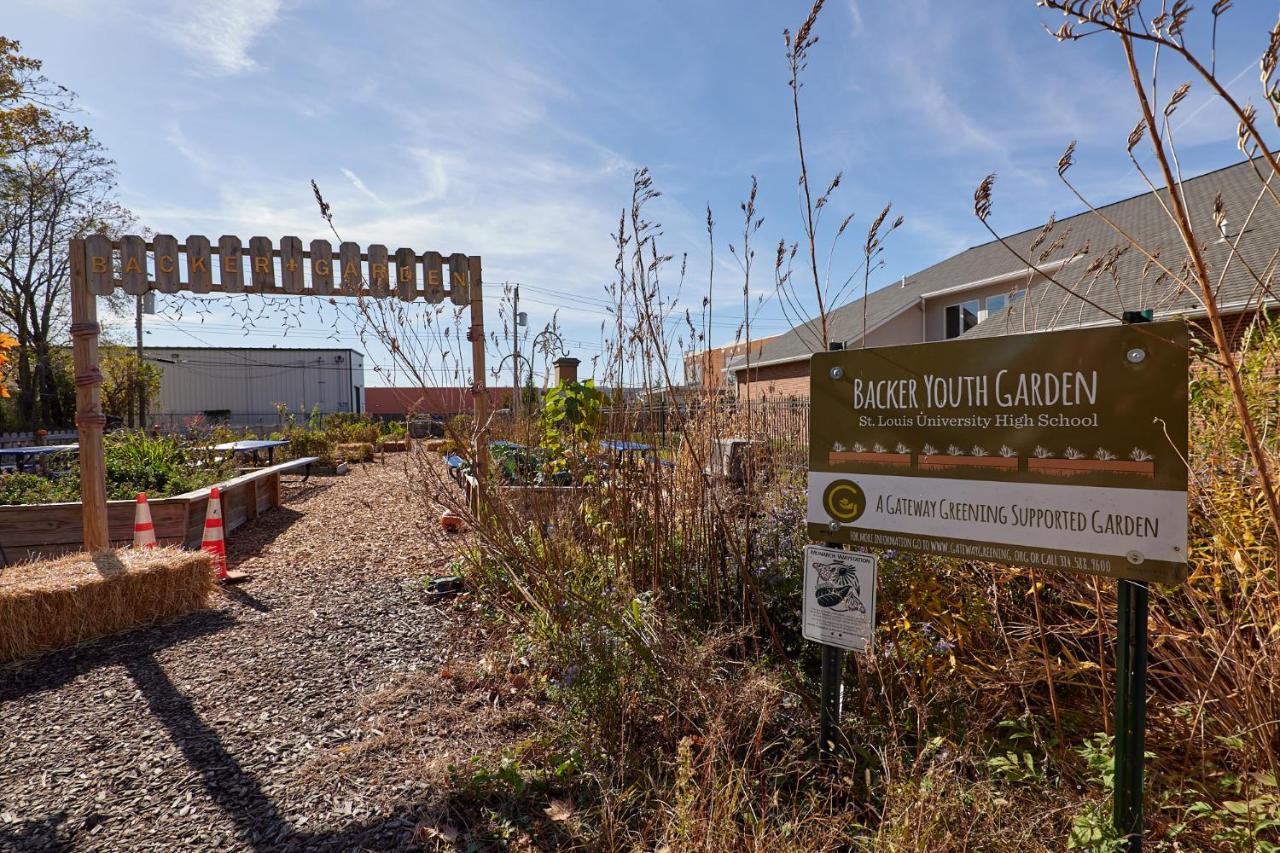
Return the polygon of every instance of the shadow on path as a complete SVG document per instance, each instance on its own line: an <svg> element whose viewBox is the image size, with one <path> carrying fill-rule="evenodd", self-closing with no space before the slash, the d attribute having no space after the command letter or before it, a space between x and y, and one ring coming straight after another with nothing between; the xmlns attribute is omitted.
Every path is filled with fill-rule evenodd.
<svg viewBox="0 0 1280 853"><path fill-rule="evenodd" d="M167 647L200 638L235 626L239 621L225 611L203 610L191 614L179 620L98 638L81 645L47 653L43 655L0 667L0 702L12 701L34 693L56 689L76 678L100 667L122 664L140 656L148 656Z"/></svg>
<svg viewBox="0 0 1280 853"><path fill-rule="evenodd" d="M215 731L200 718L190 700L175 687L164 670L153 657L145 656L126 662L125 666L157 720L164 726L189 765L200 774L203 784L211 799L231 818L242 841L255 850L276 849L286 843L293 830L280 816L254 776L245 771L225 747Z"/></svg>

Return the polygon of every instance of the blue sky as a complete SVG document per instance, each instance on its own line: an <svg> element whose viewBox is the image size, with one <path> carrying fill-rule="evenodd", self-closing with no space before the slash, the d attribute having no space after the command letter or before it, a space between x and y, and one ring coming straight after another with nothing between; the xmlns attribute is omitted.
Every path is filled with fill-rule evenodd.
<svg viewBox="0 0 1280 853"><path fill-rule="evenodd" d="M768 284L773 245L801 237L796 159L781 32L803 21L809 2L538 3L278 0L6 0L3 31L44 62L47 76L79 92L85 118L119 163L121 200L157 233L326 237L308 182L318 179L345 239L483 255L490 295L489 326L496 329L499 283L518 280L533 330L557 311L572 352L587 361L600 350L606 285L614 275L612 234L637 166L649 166L663 195L649 213L664 224L664 251L690 260L682 302L695 311L708 278L704 212L709 203L718 222L714 344L732 340L741 303L741 279L726 246L742 228L738 207L755 175L761 182L757 334L788 327ZM815 184L844 172L829 221L857 212L833 268L850 268L868 223L888 200L906 221L889 243L874 289L988 238L972 214L972 190L986 173L999 172L994 223L1007 233L1079 210L1054 174L1057 159L1068 140L1081 140L1074 179L1098 202L1116 201L1143 189L1123 150L1137 112L1117 44L1101 39L1058 45L1041 27L1061 20L1025 0L987 2L831 0L822 14L802 93L811 170ZM148 318L149 344L328 345L329 335L361 348L350 328L320 316L291 321L289 332L263 319L246 335L228 306L215 303L205 321ZM1231 118L1196 84L1175 121L1184 171L1192 175L1238 160ZM1220 75L1241 95L1257 91L1256 63L1275 17L1274 3L1238 2L1219 36ZM1164 77L1168 91L1188 76L1171 62ZM373 363L387 363L378 347L365 345Z"/></svg>

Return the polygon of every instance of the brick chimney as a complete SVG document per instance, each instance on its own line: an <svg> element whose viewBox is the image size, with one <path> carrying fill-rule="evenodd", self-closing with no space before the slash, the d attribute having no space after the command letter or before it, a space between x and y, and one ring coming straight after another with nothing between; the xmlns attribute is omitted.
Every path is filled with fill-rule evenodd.
<svg viewBox="0 0 1280 853"><path fill-rule="evenodd" d="M560 384L577 381L577 370L581 360L571 357L562 357L554 362L556 373L556 383Z"/></svg>

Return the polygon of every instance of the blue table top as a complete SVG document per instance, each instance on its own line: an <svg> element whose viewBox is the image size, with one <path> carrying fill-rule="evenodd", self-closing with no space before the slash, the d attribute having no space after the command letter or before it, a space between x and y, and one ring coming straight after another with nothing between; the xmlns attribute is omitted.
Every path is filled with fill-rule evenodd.
<svg viewBox="0 0 1280 853"><path fill-rule="evenodd" d="M215 445L212 449L220 451L233 451L235 452L265 449L288 445L289 440L243 440Z"/></svg>
<svg viewBox="0 0 1280 853"><path fill-rule="evenodd" d="M605 449L620 452L641 452L650 451L654 449L651 445L635 442L616 440L601 440L601 446Z"/></svg>
<svg viewBox="0 0 1280 853"><path fill-rule="evenodd" d="M0 455L31 456L41 456L56 453L77 450L79 444L70 444L66 445L53 445L18 447L0 448Z"/></svg>

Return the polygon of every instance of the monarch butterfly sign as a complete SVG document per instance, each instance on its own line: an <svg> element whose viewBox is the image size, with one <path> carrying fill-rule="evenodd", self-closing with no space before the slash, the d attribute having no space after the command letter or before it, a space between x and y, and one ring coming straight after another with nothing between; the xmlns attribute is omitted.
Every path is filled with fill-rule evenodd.
<svg viewBox="0 0 1280 853"><path fill-rule="evenodd" d="M870 647L874 631L875 600L877 561L874 555L821 546L806 546L805 551L805 571L802 613L802 634L807 640L853 651L864 651Z"/></svg>

